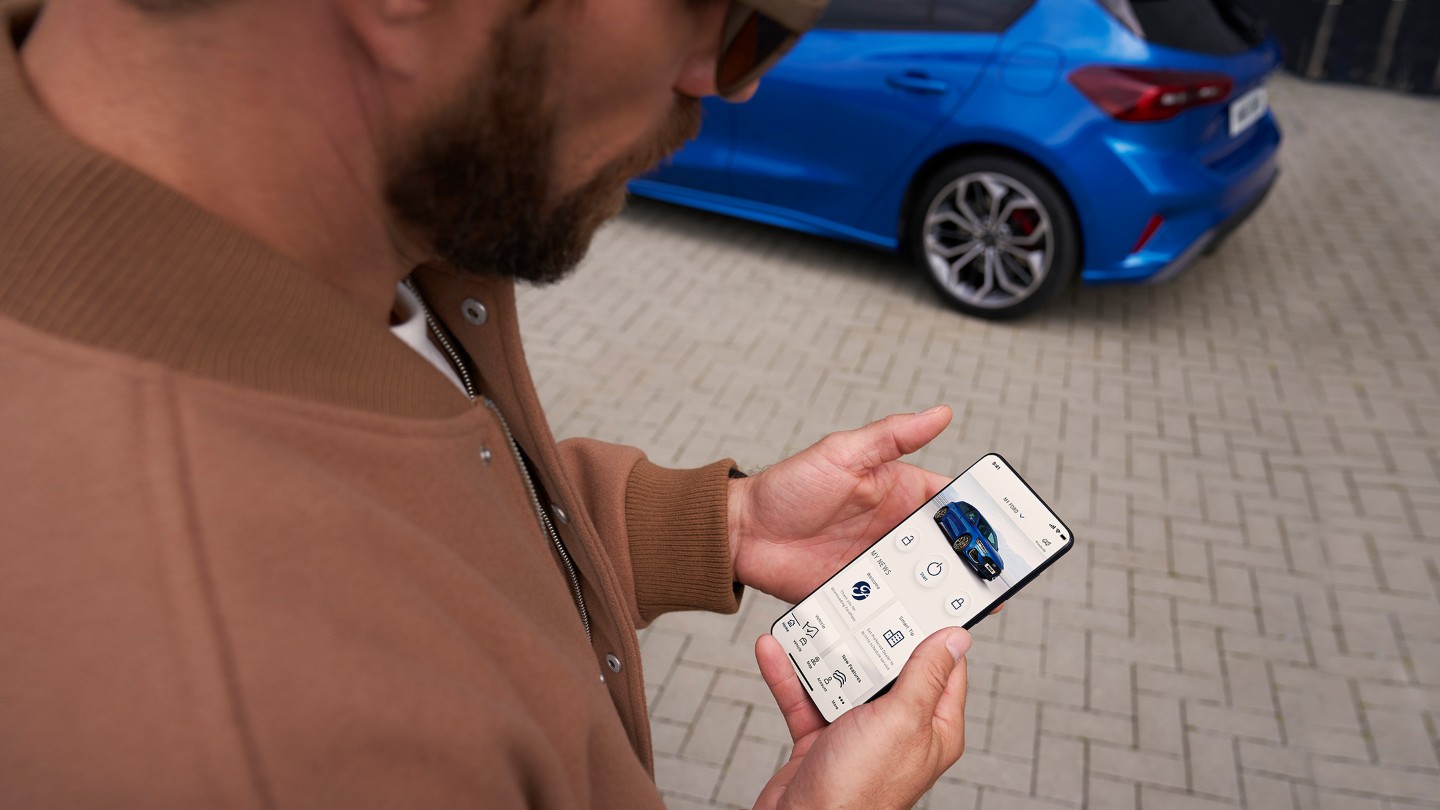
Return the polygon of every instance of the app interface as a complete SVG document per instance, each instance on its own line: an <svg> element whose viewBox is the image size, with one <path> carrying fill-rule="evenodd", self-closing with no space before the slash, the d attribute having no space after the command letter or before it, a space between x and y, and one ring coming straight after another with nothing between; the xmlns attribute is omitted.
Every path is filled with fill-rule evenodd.
<svg viewBox="0 0 1440 810"><path fill-rule="evenodd" d="M994 454L984 457L873 546L776 622L771 631L789 654L803 685L828 721L867 700L894 679L920 640L946 626L962 626L1002 599L1042 563L1071 544L1071 533L1002 459Z"/></svg>

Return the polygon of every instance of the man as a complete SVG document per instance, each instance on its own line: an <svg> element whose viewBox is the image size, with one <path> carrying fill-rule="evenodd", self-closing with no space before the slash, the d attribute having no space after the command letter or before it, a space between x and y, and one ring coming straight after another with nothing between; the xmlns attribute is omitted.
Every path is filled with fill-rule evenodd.
<svg viewBox="0 0 1440 810"><path fill-rule="evenodd" d="M663 470L636 450L587 440L553 441L518 345L513 279L554 280L577 263L597 225L619 208L624 182L694 133L697 99L721 91L741 101L795 33L814 21L821 0L755 0L767 13L723 0L58 0L4 5L0 66L0 458L0 807L657 807L636 629L669 609L735 610L741 585L796 601L945 483L898 460L940 434L951 416L943 407L835 435L749 479L724 461L696 470ZM759 796L759 806L880 808L910 804L961 754L967 634L954 628L921 644L892 693L824 728L771 637L756 645L761 668L796 739L793 757Z"/></svg>

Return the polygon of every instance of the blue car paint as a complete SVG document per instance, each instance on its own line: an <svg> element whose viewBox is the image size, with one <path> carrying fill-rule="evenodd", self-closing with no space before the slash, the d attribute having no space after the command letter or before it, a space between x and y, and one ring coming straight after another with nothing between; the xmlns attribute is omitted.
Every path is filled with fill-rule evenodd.
<svg viewBox="0 0 1440 810"><path fill-rule="evenodd" d="M945 505L936 515L935 519L947 541L952 547L967 536L963 546L956 549L956 554L979 576L986 581L995 579L1004 569L1004 564L998 550L998 542L992 529L975 507L967 502L959 501ZM972 551L978 551L981 559L977 562L969 556ZM996 568L993 574L986 569L987 561ZM973 520L967 513L974 514Z"/></svg>
<svg viewBox="0 0 1440 810"><path fill-rule="evenodd" d="M1235 139L1228 135L1228 104L1266 81L1280 63L1274 40L1235 56L1216 56L1157 46L1137 37L1091 0L1039 0L1003 34L814 30L764 79L754 99L741 106L707 98L703 134L657 171L631 183L632 192L646 196L815 234L896 250L901 245L903 221L915 185L950 158L973 149L994 149L1022 156L1053 176L1068 195L1079 224L1083 255L1082 280L1090 284L1162 280L1178 271L1260 199L1277 177L1280 132L1271 112ZM1113 120L1068 82L1067 74L1088 64L1225 73L1236 83L1226 102L1191 109L1166 122L1128 123ZM1165 222L1138 253L1132 248L1156 213Z"/></svg>

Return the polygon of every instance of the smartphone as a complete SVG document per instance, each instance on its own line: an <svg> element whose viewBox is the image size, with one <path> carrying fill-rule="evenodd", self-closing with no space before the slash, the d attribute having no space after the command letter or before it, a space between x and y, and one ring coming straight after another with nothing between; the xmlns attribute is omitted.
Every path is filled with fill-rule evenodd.
<svg viewBox="0 0 1440 810"><path fill-rule="evenodd" d="M972 627L1072 547L1074 535L1001 455L991 453L983 457L873 545L773 624L771 631L785 649L802 683L827 722L887 691L917 645L929 635L948 626Z"/></svg>

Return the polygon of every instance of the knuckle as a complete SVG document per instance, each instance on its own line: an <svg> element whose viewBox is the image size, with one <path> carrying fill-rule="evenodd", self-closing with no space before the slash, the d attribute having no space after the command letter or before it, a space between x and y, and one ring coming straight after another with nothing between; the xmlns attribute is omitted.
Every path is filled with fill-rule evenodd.
<svg viewBox="0 0 1440 810"><path fill-rule="evenodd" d="M916 678L925 688L925 694L933 700L938 698L947 684L951 668L943 658L933 655L921 656L912 656L911 660L918 670L915 674Z"/></svg>
<svg viewBox="0 0 1440 810"><path fill-rule="evenodd" d="M928 675L932 685L942 691L947 684L954 665L950 662L937 656L928 665Z"/></svg>
<svg viewBox="0 0 1440 810"><path fill-rule="evenodd" d="M847 433L843 432L833 432L824 436L814 444L814 449L824 455L828 456L832 456L842 453L847 444Z"/></svg>

